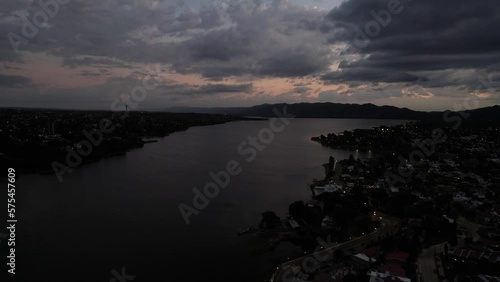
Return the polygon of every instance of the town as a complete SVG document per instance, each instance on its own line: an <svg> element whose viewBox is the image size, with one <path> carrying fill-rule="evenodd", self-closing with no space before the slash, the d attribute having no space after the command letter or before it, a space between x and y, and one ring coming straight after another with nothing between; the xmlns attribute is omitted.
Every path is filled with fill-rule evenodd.
<svg viewBox="0 0 500 282"><path fill-rule="evenodd" d="M372 282L391 281L500 281L500 127L495 123L466 123L458 129L435 122L411 122L402 125L332 133L311 138L324 146L343 149L372 151L374 157L367 159L356 159L352 154L349 159L337 160L331 157L325 165L325 178L311 184L312 199L308 202L298 201L290 204L288 215L282 220L272 211L264 212L258 236L266 234L271 250L281 241L290 241L299 246L304 252L296 252L277 264L270 281L368 281ZM409 153L418 150L420 142L430 137L437 127L447 138L432 144L434 148L411 163L408 159ZM397 176L396 180L386 177L389 175Z"/></svg>
<svg viewBox="0 0 500 282"><path fill-rule="evenodd" d="M149 142L155 142L154 138L166 136L174 132L186 130L190 127L195 126L210 125L245 119L226 115L152 112L137 112L87 111L28 109L0 109L0 118L3 122L0 126L0 167L7 169L7 166L16 167L20 173L40 172L45 173L53 173L52 164L58 162L63 164L67 163L67 156L73 151L80 151L84 141L88 141L94 144L90 153L77 164L84 164L96 161L106 157L123 154L130 149L139 148ZM97 133L98 129L109 128L109 130ZM97 145L94 139L99 139Z"/></svg>

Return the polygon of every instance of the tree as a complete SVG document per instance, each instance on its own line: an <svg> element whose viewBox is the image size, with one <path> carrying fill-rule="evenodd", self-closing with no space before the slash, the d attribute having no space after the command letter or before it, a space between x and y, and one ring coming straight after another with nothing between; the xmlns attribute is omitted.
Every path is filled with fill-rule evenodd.
<svg viewBox="0 0 500 282"><path fill-rule="evenodd" d="M329 163L332 164L335 162L335 158L332 156L330 156L329 159Z"/></svg>
<svg viewBox="0 0 500 282"><path fill-rule="evenodd" d="M353 165L355 162L354 156L351 154L350 154L348 162L350 165Z"/></svg>
<svg viewBox="0 0 500 282"><path fill-rule="evenodd" d="M293 218L300 219L303 217L305 208L305 205L303 201L295 201L295 202L289 205L289 213Z"/></svg>
<svg viewBox="0 0 500 282"><path fill-rule="evenodd" d="M323 217L324 217L323 212L321 208L316 206L317 207L306 207L304 213L304 219L307 223L312 225L313 226L320 227Z"/></svg>
<svg viewBox="0 0 500 282"><path fill-rule="evenodd" d="M272 211L267 211L262 214L262 219L259 225L260 228L263 229L271 229L277 227L281 224L280 218Z"/></svg>

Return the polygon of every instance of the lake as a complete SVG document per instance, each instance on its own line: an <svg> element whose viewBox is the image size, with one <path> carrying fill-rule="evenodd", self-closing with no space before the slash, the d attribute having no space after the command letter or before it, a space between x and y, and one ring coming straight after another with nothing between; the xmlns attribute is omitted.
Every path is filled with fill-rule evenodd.
<svg viewBox="0 0 500 282"><path fill-rule="evenodd" d="M135 276L135 281L268 281L274 263L297 250L283 243L273 252L256 252L248 242L249 235L237 236L238 229L258 225L264 211L274 211L281 217L286 216L289 204L297 200L308 201L311 195L308 185L315 178L324 178L323 165L331 155L338 159L348 158L351 153L363 158L369 157L367 153L328 149L311 141L311 137L333 132L384 125L400 124L405 121L384 120L325 119L290 119L290 124L281 132L249 163L238 152L238 145L250 136L256 136L260 129L269 127L269 121L243 121L204 127L194 127L184 132L178 132L138 149L82 167L65 176L61 184L54 175L23 175L17 181L17 269L19 278L28 275L38 277L38 281L54 281L64 278L68 281L112 281L114 268L120 274L124 266L127 275ZM230 184L197 215L190 216L190 225L186 224L178 208L180 203L192 204L193 188L202 189L211 179L208 173L224 170L229 160L237 160L241 165L242 172L230 179Z"/></svg>

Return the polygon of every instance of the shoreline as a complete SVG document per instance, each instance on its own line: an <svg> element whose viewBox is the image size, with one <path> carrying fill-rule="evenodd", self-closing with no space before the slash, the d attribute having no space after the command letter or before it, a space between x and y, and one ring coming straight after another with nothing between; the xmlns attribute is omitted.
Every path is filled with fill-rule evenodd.
<svg viewBox="0 0 500 282"><path fill-rule="evenodd" d="M143 148L145 144L156 143L158 142L163 138L167 137L173 133L184 132L193 127L210 126L224 124L229 122L242 121L256 121L267 120L267 118L243 117L236 117L230 116L228 119L221 122L217 121L211 121L199 124L188 125L184 127L174 130L165 134L156 135L148 134L141 136L135 136L136 139L130 139L124 143L122 138L119 144L111 144L111 147L118 145L124 147L119 149L102 152L98 152L82 158L82 162L78 165L70 168L74 170L93 163L96 163L102 160L118 156L122 156L131 150ZM0 155L0 165L4 164L8 164L12 167L16 167L20 176L33 174L40 175L49 175L55 173L51 166L52 162L58 162L65 163L63 156L57 156L50 160L47 159L34 161L24 158L20 158L10 157L6 155ZM115 140L109 139L107 140L111 142L118 142ZM103 144L100 145L93 148L96 148Z"/></svg>

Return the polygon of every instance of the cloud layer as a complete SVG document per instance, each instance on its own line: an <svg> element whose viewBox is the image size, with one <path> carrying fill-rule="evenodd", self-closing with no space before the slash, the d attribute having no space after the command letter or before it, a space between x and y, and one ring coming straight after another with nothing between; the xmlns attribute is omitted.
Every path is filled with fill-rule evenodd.
<svg viewBox="0 0 500 282"><path fill-rule="evenodd" d="M0 88L4 94L0 106L20 106L24 103L50 105L74 105L105 108L113 98L130 90L148 65L160 64L165 84L152 92L143 107L182 105L234 106L273 102L321 101L390 104L402 106L411 102L419 108L449 108L454 100L472 96L482 98L484 106L499 103L500 75L500 30L500 6L493 0L474 2L466 0L418 0L348 0L330 10L314 8L320 2L288 1L284 0L170 1L149 0L137 1L110 0L98 1L72 0L44 10L37 1L21 1L7 0L1 7L0 34L4 35L0 40ZM19 51L14 52L11 42L15 33ZM27 26L33 24L35 36L27 36ZM41 3L58 3L53 0L45 0ZM47 14L46 19L35 15Z"/></svg>

